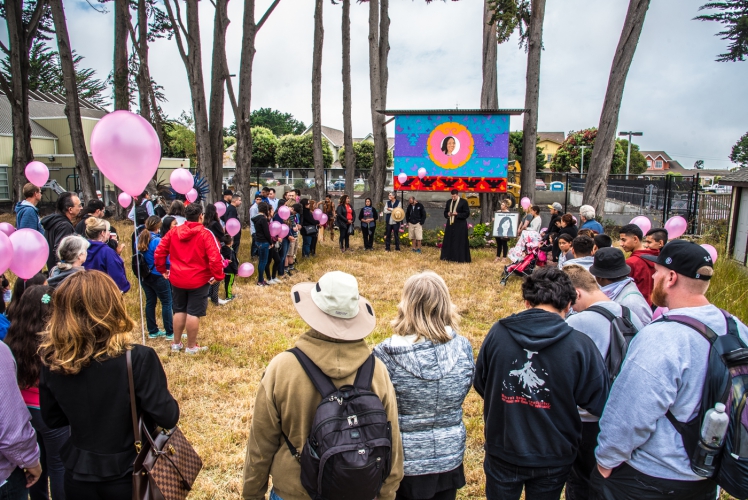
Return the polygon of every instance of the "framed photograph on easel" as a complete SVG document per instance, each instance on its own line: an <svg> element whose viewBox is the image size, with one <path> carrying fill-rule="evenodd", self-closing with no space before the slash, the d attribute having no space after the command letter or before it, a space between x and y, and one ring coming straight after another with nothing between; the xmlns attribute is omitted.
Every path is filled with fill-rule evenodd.
<svg viewBox="0 0 748 500"><path fill-rule="evenodd" d="M496 212L494 216L494 222L492 236L497 237L513 238L517 236L517 233L519 214L507 212Z"/></svg>

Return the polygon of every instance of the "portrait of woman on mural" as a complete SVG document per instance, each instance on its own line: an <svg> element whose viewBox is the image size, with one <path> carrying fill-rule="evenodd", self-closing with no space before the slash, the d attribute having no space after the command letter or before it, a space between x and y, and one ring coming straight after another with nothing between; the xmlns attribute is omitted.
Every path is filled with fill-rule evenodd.
<svg viewBox="0 0 748 500"><path fill-rule="evenodd" d="M455 154L459 151L459 145L455 137L451 136L446 136L442 142L441 149L444 154L448 156L451 156Z"/></svg>

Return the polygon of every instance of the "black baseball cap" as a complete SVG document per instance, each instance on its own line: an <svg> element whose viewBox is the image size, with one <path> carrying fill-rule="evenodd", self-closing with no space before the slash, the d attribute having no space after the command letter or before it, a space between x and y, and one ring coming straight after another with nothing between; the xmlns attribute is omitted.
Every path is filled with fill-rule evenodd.
<svg viewBox="0 0 748 500"><path fill-rule="evenodd" d="M589 272L596 277L608 279L613 279L628 276L632 269L627 265L624 253L619 248L611 247L604 247L595 252L593 260L593 265L589 267Z"/></svg>
<svg viewBox="0 0 748 500"><path fill-rule="evenodd" d="M233 196L233 192L229 189L227 189L223 191L223 196Z"/></svg>
<svg viewBox="0 0 748 500"><path fill-rule="evenodd" d="M707 266L713 269L713 263L710 255L706 250L696 243L689 241L676 239L669 242L662 248L658 256L650 255L638 255L642 258L654 262L688 278L697 279L706 281L710 280L711 276L702 275L698 272L700 268Z"/></svg>

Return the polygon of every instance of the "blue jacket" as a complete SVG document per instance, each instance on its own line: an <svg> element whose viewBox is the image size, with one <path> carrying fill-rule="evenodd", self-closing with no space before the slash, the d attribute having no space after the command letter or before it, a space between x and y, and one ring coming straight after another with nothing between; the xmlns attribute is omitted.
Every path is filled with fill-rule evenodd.
<svg viewBox="0 0 748 500"><path fill-rule="evenodd" d="M593 231L597 232L599 234L604 234L604 230L603 227L598 221L594 220L587 220L581 227L580 229L590 229Z"/></svg>
<svg viewBox="0 0 748 500"><path fill-rule="evenodd" d="M44 230L41 225L38 209L33 205L25 201L23 201L16 204L15 211L17 215L16 224L17 229L27 228L34 229L44 235Z"/></svg>
<svg viewBox="0 0 748 500"><path fill-rule="evenodd" d="M6 335L10 325L10 322L5 315L6 314L0 314L0 341L3 341Z"/></svg>
<svg viewBox="0 0 748 500"><path fill-rule="evenodd" d="M154 256L155 250L162 238L159 233L150 232L150 242L147 251L142 254L152 274L159 276L163 275L155 268L154 260ZM170 266L168 256L167 258L167 270Z"/></svg>
<svg viewBox="0 0 748 500"><path fill-rule="evenodd" d="M124 263L121 257L105 243L98 241L89 240L90 244L87 254L87 258L83 265L86 270L96 270L101 271L107 274L114 280L118 287L123 293L129 291L130 284L126 277Z"/></svg>

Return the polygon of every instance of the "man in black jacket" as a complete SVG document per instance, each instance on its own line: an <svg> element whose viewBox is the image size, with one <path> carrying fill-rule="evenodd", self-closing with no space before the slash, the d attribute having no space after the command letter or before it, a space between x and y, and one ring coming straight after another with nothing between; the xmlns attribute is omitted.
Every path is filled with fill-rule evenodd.
<svg viewBox="0 0 748 500"><path fill-rule="evenodd" d="M57 249L62 239L67 236L74 234L75 230L72 221L76 219L81 210L82 206L79 198L75 193L69 192L65 192L59 195L56 205L56 212L42 219L41 224L45 231L44 235L49 247L49 255L47 261L47 269L50 270L57 264Z"/></svg>
<svg viewBox="0 0 748 500"><path fill-rule="evenodd" d="M409 237L413 246L412 251L419 253L421 253L421 247L423 235L423 226L426 221L426 212L424 206L416 200L414 196L409 197L409 204L406 210L406 217L405 219L408 226Z"/></svg>
<svg viewBox="0 0 748 500"><path fill-rule="evenodd" d="M608 394L608 376L605 364L594 342L586 335L575 330L563 320L576 298L576 291L569 277L556 267L543 267L524 279L522 291L527 310L498 321L485 338L477 359L474 386L484 400L486 497L490 499L519 499L524 485L526 498L558 499L561 494L580 445L582 425L577 407L583 408L593 415L601 416Z"/></svg>
<svg viewBox="0 0 748 500"><path fill-rule="evenodd" d="M226 211L221 218L224 223L232 218L239 219L238 210L242 202L242 195L239 191L232 194L230 202L226 202ZM241 240L241 231L239 231L233 238L232 250L238 254ZM228 198L224 195L224 199Z"/></svg>

